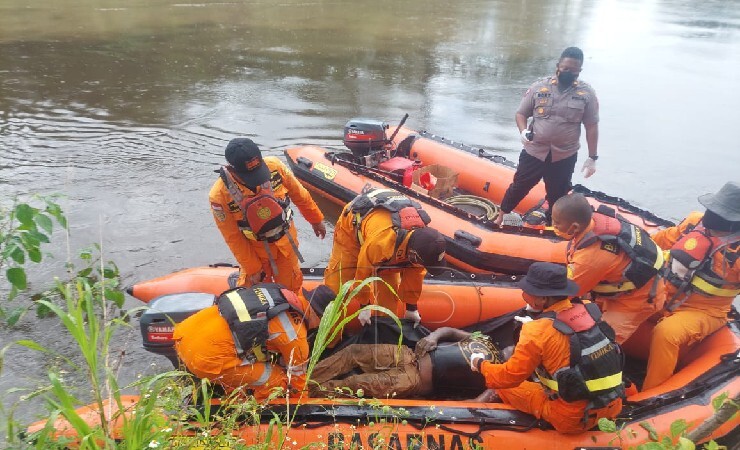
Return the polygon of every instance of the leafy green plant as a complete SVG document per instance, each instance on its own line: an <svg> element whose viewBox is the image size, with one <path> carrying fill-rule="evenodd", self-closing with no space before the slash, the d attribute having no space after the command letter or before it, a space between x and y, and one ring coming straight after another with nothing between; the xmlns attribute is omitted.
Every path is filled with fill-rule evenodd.
<svg viewBox="0 0 740 450"><path fill-rule="evenodd" d="M672 423L671 422L669 435L661 436L649 422L644 421L639 423L640 427L647 431L651 442L644 443L633 447L628 447L629 449L640 450L694 450L697 444L689 437L688 432L689 426L685 419L678 419ZM598 422L598 429L603 432L615 434L615 438L610 441L610 445L614 440L618 440L621 447L623 442L623 438L622 434L625 430L625 424L618 426L615 421L601 417ZM704 450L719 450L723 448L713 440L703 445ZM632 438L636 435L632 430L626 429ZM727 399L727 395L725 393L723 401ZM715 410L720 409L715 403Z"/></svg>
<svg viewBox="0 0 740 450"><path fill-rule="evenodd" d="M28 288L28 279L26 269L26 265L30 263L39 263L43 260L42 245L50 242L55 220L63 228L67 228L67 220L56 200L55 196L36 196L32 203L16 202L9 208L0 208L0 269L4 271L5 278L10 285L8 300L12 300L21 292ZM0 317L6 317L14 322L22 313L25 308L19 307L11 309L0 303Z"/></svg>

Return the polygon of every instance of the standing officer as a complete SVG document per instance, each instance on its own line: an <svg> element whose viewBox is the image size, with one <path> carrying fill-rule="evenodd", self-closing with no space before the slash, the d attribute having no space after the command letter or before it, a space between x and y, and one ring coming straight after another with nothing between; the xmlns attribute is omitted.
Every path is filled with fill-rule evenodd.
<svg viewBox="0 0 740 450"><path fill-rule="evenodd" d="M277 282L296 292L300 289L303 279L299 263L302 259L298 249L297 232L292 219L291 199L312 227L317 237L324 239L326 232L322 213L307 191L284 164L276 157L263 157L257 145L249 138L235 138L229 142L225 150L225 157L229 165L219 170L220 176L211 189L209 196L211 208L216 224L240 266L239 286L249 286L262 280Z"/></svg>
<svg viewBox="0 0 740 450"><path fill-rule="evenodd" d="M502 223L504 214L509 214L540 180L544 180L548 204L547 221L551 221L552 207L557 199L569 192L580 143L581 123L585 127L588 155L582 169L586 179L595 173L595 163L597 158L599 107L595 91L588 83L578 79L583 63L583 52L578 47L569 47L563 51L556 66L555 75L538 80L526 92L515 115L516 124L522 137L524 148L521 153L516 173L501 202L502 213L496 219L497 225ZM528 129L526 120L533 116L532 124Z"/></svg>

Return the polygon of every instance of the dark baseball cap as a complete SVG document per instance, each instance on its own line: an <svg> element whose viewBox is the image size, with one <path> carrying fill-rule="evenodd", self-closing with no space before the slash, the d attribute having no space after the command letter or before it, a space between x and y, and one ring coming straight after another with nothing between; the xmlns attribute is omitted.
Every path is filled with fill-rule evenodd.
<svg viewBox="0 0 740 450"><path fill-rule="evenodd" d="M446 241L444 236L435 229L427 227L417 229L413 230L408 243L408 249L414 251L419 257L423 266L431 273L436 275L440 273L445 269L444 254L446 250Z"/></svg>
<svg viewBox="0 0 740 450"><path fill-rule="evenodd" d="M567 270L564 266L552 263L544 262L535 262L529 268L526 276L516 284L526 293L531 295L544 297L553 296L573 296L577 294L579 290L579 286L567 277Z"/></svg>
<svg viewBox="0 0 740 450"><path fill-rule="evenodd" d="M225 157L227 161L232 167L235 174L249 187L255 187L267 182L270 178L270 171L264 162L259 148L251 139L245 138L235 138L230 141L226 147L225 152Z"/></svg>

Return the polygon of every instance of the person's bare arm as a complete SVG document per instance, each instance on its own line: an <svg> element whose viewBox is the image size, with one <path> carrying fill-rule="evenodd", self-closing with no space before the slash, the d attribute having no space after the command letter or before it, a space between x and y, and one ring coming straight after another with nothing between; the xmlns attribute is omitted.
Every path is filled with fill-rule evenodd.
<svg viewBox="0 0 740 450"><path fill-rule="evenodd" d="M471 333L451 327L443 327L434 331L419 341L416 346L416 353L421 356L430 351L436 349L438 342L459 342L471 336Z"/></svg>

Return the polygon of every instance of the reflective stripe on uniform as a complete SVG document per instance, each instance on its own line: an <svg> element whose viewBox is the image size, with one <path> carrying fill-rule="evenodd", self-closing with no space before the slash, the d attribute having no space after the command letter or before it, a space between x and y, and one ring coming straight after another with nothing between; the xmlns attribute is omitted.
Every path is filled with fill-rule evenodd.
<svg viewBox="0 0 740 450"><path fill-rule="evenodd" d="M692 285L701 291L711 295L723 297L734 297L740 294L740 289L734 289L720 288L712 285L703 279L698 276L694 276L691 282Z"/></svg>
<svg viewBox="0 0 740 450"><path fill-rule="evenodd" d="M269 379L271 375L272 369L272 365L270 364L264 364L264 369L262 375L255 381L251 383L248 383L251 385L258 386L266 384Z"/></svg>
<svg viewBox="0 0 740 450"><path fill-rule="evenodd" d="M238 317L241 322L247 322L251 320L251 316L243 300L239 295L238 291L233 291L226 294L227 297L231 302L236 312Z"/></svg>
<svg viewBox="0 0 740 450"><path fill-rule="evenodd" d="M605 390L614 388L618 386L622 383L622 373L620 372L615 374L600 378L592 380L586 380L586 385L589 391L593 392L596 391Z"/></svg>
<svg viewBox="0 0 740 450"><path fill-rule="evenodd" d="M582 356L586 356L596 352L598 350L607 346L610 342L608 338L606 338L601 341L589 347L585 348L581 350L581 354Z"/></svg>
<svg viewBox="0 0 740 450"><path fill-rule="evenodd" d="M600 378L591 380L585 380L586 387L591 392L605 390L614 388L618 386L622 383L622 373L620 372L615 374ZM540 382L553 391L558 392L558 385L557 381L543 377L540 377Z"/></svg>
<svg viewBox="0 0 740 450"><path fill-rule="evenodd" d="M275 302L274 300L267 289L263 288L258 288L257 291L259 291L264 296L268 303L270 307L271 308L275 306Z"/></svg>
<svg viewBox="0 0 740 450"><path fill-rule="evenodd" d="M296 332L291 321L286 312L280 312L276 317L279 321L290 342L294 341L298 337Z"/></svg>
<svg viewBox="0 0 740 450"><path fill-rule="evenodd" d="M593 292L605 294L610 294L634 290L636 287L632 281L624 281L623 282L611 283L600 283L592 288ZM664 255L662 251L659 251L656 256L656 260L652 266L658 271L664 264Z"/></svg>

